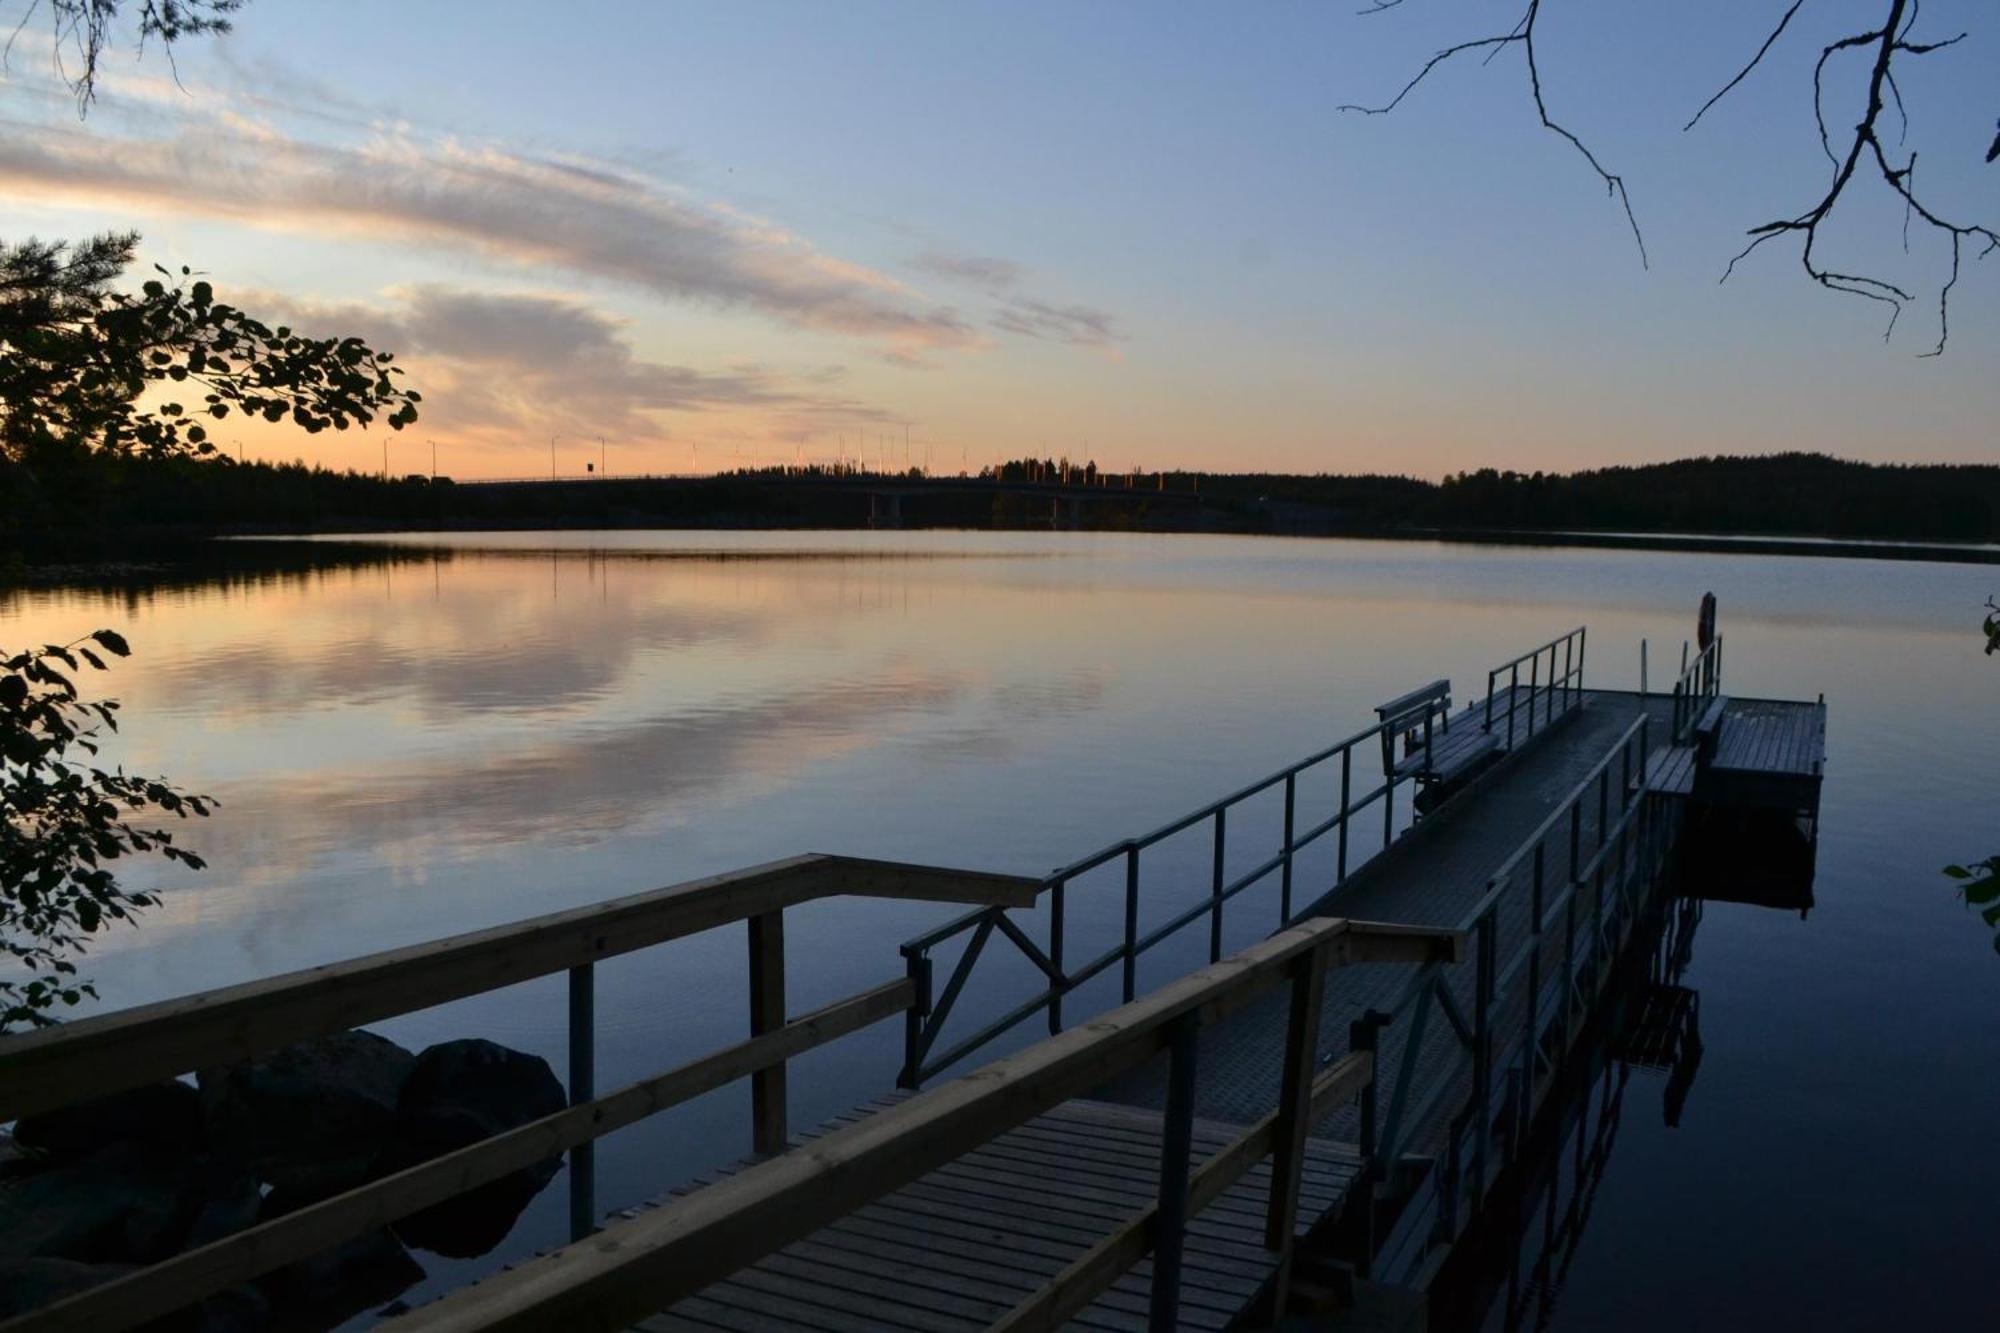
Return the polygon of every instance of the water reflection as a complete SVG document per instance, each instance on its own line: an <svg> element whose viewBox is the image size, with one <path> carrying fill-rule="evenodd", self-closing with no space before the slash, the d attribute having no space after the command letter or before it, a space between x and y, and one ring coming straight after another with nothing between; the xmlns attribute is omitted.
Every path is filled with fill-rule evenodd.
<svg viewBox="0 0 2000 1333"><path fill-rule="evenodd" d="M174 570L0 595L0 642L59 640L108 624L136 647L109 680L129 719L113 758L222 796L223 812L201 829L212 870L195 880L150 871L167 905L90 960L109 1004L136 1003L571 905L811 849L1037 873L1186 810L1355 730L1376 702L1439 675L1463 686L1524 647L1587 620L1592 684L1636 686L1644 637L1655 686L1668 674L1700 590L1717 591L1730 644L1729 691L1740 696L1829 695L1831 750L1810 927L1762 881L1713 878L1699 962L1686 964L1703 1054L1678 1128L1628 1114L1562 1278L1555 1327L1688 1327L1754 1253L1766 1310L1821 1290L1826 1267L1859 1274L1895 1245L1939 1320L1985 1299L1978 1237L2000 1177L1981 1149L2000 1090L2000 967L1936 872L1944 860L1992 846L1992 754L2000 752L1991 663L1965 635L1964 606L1987 596L1990 568L1696 554L1092 534L613 534L451 536L422 551L300 543L271 570L236 552L211 578ZM603 970L600 1082L648 1074L741 1038L744 1018L739 936L653 950ZM894 975L897 943L946 913L910 904L832 904L800 916L792 986L802 1009ZM741 1149L733 1093L612 1137L599 1147L604 1207L626 1206ZM407 1047L477 1034L561 1062L564 1036L553 992L524 987L384 1026ZM801 1064L793 1079L793 1123L809 1124L880 1092L893 1080L898 1034L873 1031ZM557 1188L537 1196L498 1253L511 1258L563 1237ZM1865 1145L1880 1174L1833 1189L1812 1164ZM1847 1283L1839 1323L1904 1316L1908 1307ZM1069 902L1075 926L1117 913L1084 885ZM1715 1200L1751 1190L1764 1211L1717 1215ZM430 1258L422 1295L469 1272ZM1673 1261L1632 1272L1639 1244L1670 1251ZM1673 1074L1632 1070L1624 1086L1671 1086Z"/></svg>

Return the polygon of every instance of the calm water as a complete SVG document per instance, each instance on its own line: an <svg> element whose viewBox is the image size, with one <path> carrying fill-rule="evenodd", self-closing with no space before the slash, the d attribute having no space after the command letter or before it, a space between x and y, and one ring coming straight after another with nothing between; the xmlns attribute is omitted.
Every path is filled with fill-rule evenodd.
<svg viewBox="0 0 2000 1333"><path fill-rule="evenodd" d="M1488 665L1587 621L1591 683L1634 688L1645 637L1655 685L1668 681L1703 590L1719 595L1731 694L1828 697L1831 719L1816 906L1810 917L1711 903L1685 981L1700 991L1705 1056L1678 1129L1663 1124L1657 1076L1634 1076L1615 1148L1554 1313L1556 1329L1739 1327L1802 1317L1812 1329L1984 1325L2000 1314L1989 1271L2000 1171L1991 1146L2000 1105L2000 953L1937 868L2000 850L2000 661L1982 657L1977 610L1997 581L1991 568L1835 559L1118 535L625 533L438 537L420 561L133 593L42 589L0 599L0 644L63 639L109 624L135 645L113 679L128 719L117 757L221 797L221 813L187 835L211 862L201 877L162 876L167 905L98 948L91 967L109 1005L136 1003L494 923L811 849L1036 873L1173 816L1361 727L1374 702L1442 674L1469 695ZM745 1018L739 933L656 949L600 968L600 1088L741 1038ZM792 1005L802 1009L899 974L896 944L950 909L845 901L792 916ZM732 1089L611 1138L599 1150L601 1204L622 1206L737 1150L746 1094ZM480 1034L563 1062L562 982L556 978L380 1026L406 1046ZM901 1042L892 1023L802 1061L793 1074L794 1123L811 1122L889 1086ZM503 1253L559 1240L565 1204L561 1179L533 1204ZM1232 945L1269 927L1243 912ZM465 1270L420 1254L437 1282Z"/></svg>

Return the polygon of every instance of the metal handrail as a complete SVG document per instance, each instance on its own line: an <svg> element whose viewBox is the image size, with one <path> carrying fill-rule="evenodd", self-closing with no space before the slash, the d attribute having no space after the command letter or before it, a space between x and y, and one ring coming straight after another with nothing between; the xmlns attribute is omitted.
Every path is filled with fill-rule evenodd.
<svg viewBox="0 0 2000 1333"><path fill-rule="evenodd" d="M1722 636L1718 633L1683 669L1672 690L1672 722L1670 732L1675 744L1686 744L1690 733L1701 717L1706 704L1720 694Z"/></svg>
<svg viewBox="0 0 2000 1333"><path fill-rule="evenodd" d="M1338 742L1140 836L1120 840L1051 872L1040 884L1050 898L1047 948L1033 945L1003 907L969 911L905 942L901 951L920 1000L906 1015L905 1056L898 1083L913 1088L978 1051L1039 1012L1047 1014L1050 1033L1062 1031L1064 997L1116 965L1122 965L1121 994L1127 1004L1137 995L1136 962L1141 955L1206 916L1211 963L1222 956L1224 905L1274 872L1280 874L1280 927L1293 922L1293 861L1299 853L1331 833L1338 837L1333 890L1344 884L1349 874L1349 823L1379 800L1383 803L1382 848L1394 841L1396 787L1428 778L1428 769L1399 774L1387 763L1382 783L1356 795L1352 762L1357 749L1373 739L1387 751L1394 741L1393 719L1386 718ZM1144 934L1138 927L1142 851L1206 822L1214 824L1209 893ZM1046 985L958 1042L932 1054L974 968L996 932L1004 937L1041 973ZM1520 664L1533 663L1520 742L1531 738L1579 703L1582 691L1585 631L1580 627L1489 671L1489 686L1505 671L1518 682ZM1070 881L1122 858L1126 863L1123 934L1119 942L1071 970L1064 956L1066 893ZM1282 785L1284 789L1284 831L1278 851L1231 880L1226 872L1229 810ZM1340 802L1329 816L1301 832L1297 828L1297 786L1300 775L1337 759L1340 764ZM934 990L932 950L967 933L971 936L941 990ZM1510 747L1516 743L1515 715L1520 691L1511 688L1503 718ZM1544 654L1550 659L1546 680L1538 668ZM1494 712L1490 690L1487 703L1489 730Z"/></svg>
<svg viewBox="0 0 2000 1333"><path fill-rule="evenodd" d="M901 949L920 1001L907 1015L905 1060L898 1083L912 1088L978 1051L1038 1012L1047 1011L1051 1034L1063 1029L1062 1000L1075 989L1122 962L1121 995L1128 1004L1137 994L1136 960L1144 953L1206 916L1210 924L1210 963L1222 957L1223 905L1276 871L1280 877L1280 927L1293 923L1293 860L1301 852L1331 834L1337 839L1334 888L1345 882L1350 870L1348 827L1354 816L1383 801L1382 847L1394 840L1394 788L1416 778L1386 773L1381 783L1356 794L1353 757L1357 749L1385 734L1380 722L1139 836L1122 839L1054 870L1041 881L1040 891L1050 894L1049 947L1036 947L1002 907L977 908L906 941ZM974 966L996 931L1007 939L1047 980L1044 988L936 1056L931 1054ZM1142 935L1138 925L1142 851L1206 822L1215 825L1209 893ZM1126 862L1124 928L1121 941L1070 971L1064 957L1066 889L1071 880L1122 858ZM1273 854L1231 880L1226 873L1229 810L1281 786L1284 790L1284 825L1281 847ZM1333 813L1302 831L1298 829L1298 779L1304 773L1337 760L1340 767L1340 800ZM933 1004L931 950L969 931L972 936Z"/></svg>
<svg viewBox="0 0 2000 1333"><path fill-rule="evenodd" d="M1487 1162L1497 1120L1509 1107L1525 1116L1532 1108L1534 1088L1575 1034L1578 1022L1638 907L1630 886L1656 870L1664 841L1654 837L1654 806L1650 794L1648 717L1636 719L1556 808L1496 870L1479 902L1461 917L1459 926L1475 943L1470 1018L1438 963L1418 968L1387 1009L1370 1012L1356 1027L1355 1048L1376 1051L1381 1029L1404 1022L1408 1029L1395 1073L1364 1093L1361 1146L1365 1158L1394 1170L1446 1095L1471 1073L1470 1103L1454 1116L1438 1159L1409 1202L1399 1236L1402 1244L1428 1246L1424 1226L1448 1239L1459 1225L1461 1192L1469 1186L1477 1197L1493 1178ZM1445 1070L1420 1059L1433 1010L1448 1023L1457 1048ZM1501 914L1524 892L1530 896L1520 941L1503 964L1497 956ZM1496 1040L1495 1017L1510 1001L1521 1006L1518 1029ZM1550 891L1550 847L1566 850L1567 875ZM1386 1081L1390 1105L1378 1124L1374 1097ZM1584 825L1594 803L1594 837L1586 848ZM1427 1090L1412 1103L1421 1064ZM1559 957L1548 958L1550 936L1559 939ZM1384 1249L1394 1264L1396 1241ZM1496 1083L1507 1089L1496 1102Z"/></svg>
<svg viewBox="0 0 2000 1333"><path fill-rule="evenodd" d="M1521 668L1525 664L1530 668L1524 740L1534 735L1538 728L1537 701L1543 701L1538 726L1545 727L1560 714L1554 711L1554 697L1561 692L1561 712L1567 712L1582 692L1587 627L1579 627L1488 671L1483 726L1488 733L1496 733L1495 699L1503 673L1508 677L1507 702L1500 719L1504 723L1506 745L1511 750L1516 743L1516 715L1521 706L1520 691ZM1542 656L1548 655L1547 678L1542 679Z"/></svg>

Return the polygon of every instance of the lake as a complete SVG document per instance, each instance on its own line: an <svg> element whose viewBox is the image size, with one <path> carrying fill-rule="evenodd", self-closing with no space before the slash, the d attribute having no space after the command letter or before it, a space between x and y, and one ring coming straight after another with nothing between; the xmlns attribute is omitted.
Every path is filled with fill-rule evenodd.
<svg viewBox="0 0 2000 1333"><path fill-rule="evenodd" d="M1991 1226L2000 1189L2000 953L1939 867L2000 852L2000 663L1983 655L1979 608L2000 581L1991 567L1833 558L1108 533L619 533L405 535L400 557L259 577L18 590L0 597L0 645L67 639L109 625L133 643L106 686L126 706L116 759L221 798L217 816L185 832L210 865L200 876L135 865L128 879L166 892L142 926L105 935L86 967L112 1007L254 978L812 850L1036 874L1164 821L1362 728L1375 703L1440 675L1473 698L1489 666L1587 622L1589 684L1636 689L1645 639L1652 686L1670 685L1702 592L1718 595L1730 694L1827 698L1831 723L1812 914L1709 903L1683 983L1699 991L1704 1057L1676 1128L1665 1123L1659 1077L1641 1072L1626 1086L1621 1127L1553 1306L1552 1328L1968 1326L1992 1319ZM742 1038L746 1006L739 930L618 959L599 968L600 1089ZM797 1011L901 974L897 944L953 908L838 900L791 913L791 1005ZM745 1091L732 1088L611 1137L598 1148L600 1206L625 1206L745 1149ZM564 1062L561 978L378 1025L407 1047L476 1034ZM807 1125L889 1087L900 1052L900 1025L876 1027L794 1064L792 1123ZM538 1197L499 1253L511 1257L564 1238L562 1180ZM419 1256L432 1276L410 1299L492 1265ZM1275 924L1247 910L1231 919L1232 948Z"/></svg>

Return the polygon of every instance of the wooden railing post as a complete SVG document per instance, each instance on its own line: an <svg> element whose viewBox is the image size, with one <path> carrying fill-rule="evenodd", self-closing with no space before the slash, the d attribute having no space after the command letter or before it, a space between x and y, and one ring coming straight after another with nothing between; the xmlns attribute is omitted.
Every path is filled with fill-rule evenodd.
<svg viewBox="0 0 2000 1333"><path fill-rule="evenodd" d="M1344 882L1347 875L1348 847L1348 826L1350 813L1351 785L1351 748L1343 748L1341 754L1340 817L1337 834L1337 853L1336 886Z"/></svg>
<svg viewBox="0 0 2000 1333"><path fill-rule="evenodd" d="M1140 849L1136 843L1128 847L1126 855L1124 915L1124 937L1122 967L1122 995L1125 1003L1133 1002L1136 992L1136 971L1139 903Z"/></svg>
<svg viewBox="0 0 2000 1333"><path fill-rule="evenodd" d="M1163 1122L1154 1265L1148 1320L1149 1333L1173 1333L1177 1329L1183 1253L1186 1230L1199 1026L1194 1011L1174 1021L1168 1045L1168 1090Z"/></svg>
<svg viewBox="0 0 2000 1333"><path fill-rule="evenodd" d="M1281 926L1289 924L1292 916L1293 868L1293 847L1295 836L1296 772L1288 772L1285 779L1285 797L1281 881Z"/></svg>
<svg viewBox="0 0 2000 1333"><path fill-rule="evenodd" d="M1280 1255L1274 1309L1282 1309L1302 1176L1305 1140L1310 1131L1309 1108L1312 1081L1318 1066L1318 1041L1326 979L1326 960L1323 949L1315 949L1295 962L1292 974L1280 1093L1272 1149L1272 1169L1264 1246Z"/></svg>
<svg viewBox="0 0 2000 1333"><path fill-rule="evenodd" d="M594 1100L594 965L585 963L569 969L569 1065L568 1094L571 1107ZM570 1188L570 1240L582 1240L596 1230L594 1143L588 1140L569 1149Z"/></svg>
<svg viewBox="0 0 2000 1333"><path fill-rule="evenodd" d="M1227 806L1216 808L1214 820L1212 886L1212 905L1210 913L1210 963L1218 962L1222 955L1222 921L1226 842L1226 820Z"/></svg>
<svg viewBox="0 0 2000 1333"><path fill-rule="evenodd" d="M748 918L751 1036L761 1036L784 1025L786 1021L784 936L782 909ZM784 1152L788 1142L787 1067L782 1061L751 1075L753 1150L759 1154L776 1155Z"/></svg>
<svg viewBox="0 0 2000 1333"><path fill-rule="evenodd" d="M1063 1000L1067 983L1064 970L1065 908L1065 881L1057 878L1050 889L1050 941L1047 955L1056 975L1051 981L1051 994L1048 1009L1048 1029L1051 1036L1062 1032L1063 1016Z"/></svg>

